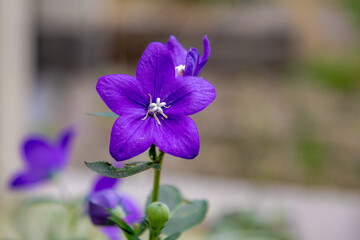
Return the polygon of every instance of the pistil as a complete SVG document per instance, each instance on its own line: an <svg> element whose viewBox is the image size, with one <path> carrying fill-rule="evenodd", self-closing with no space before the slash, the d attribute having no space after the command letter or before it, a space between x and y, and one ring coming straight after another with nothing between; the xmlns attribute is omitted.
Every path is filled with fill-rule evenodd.
<svg viewBox="0 0 360 240"><path fill-rule="evenodd" d="M180 65L175 67L175 71L181 76L183 76L183 74L185 70L185 65Z"/></svg>
<svg viewBox="0 0 360 240"><path fill-rule="evenodd" d="M153 115L156 121L159 125L161 125L160 121L157 115L158 114L162 115L164 118L168 118L166 114L164 114L162 107L163 107L167 108L171 106L166 106L166 104L165 102L161 102L160 98L157 98L155 103L152 102L152 97L149 93L150 99L150 101L146 115L142 120L146 120L149 114L149 113ZM162 119L164 120L163 117Z"/></svg>

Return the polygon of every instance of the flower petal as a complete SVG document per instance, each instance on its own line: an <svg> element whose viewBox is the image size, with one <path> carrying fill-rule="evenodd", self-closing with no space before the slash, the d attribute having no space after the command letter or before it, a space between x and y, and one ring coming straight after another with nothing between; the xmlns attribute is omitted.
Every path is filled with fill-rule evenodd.
<svg viewBox="0 0 360 240"><path fill-rule="evenodd" d="M121 200L119 195L112 189L107 189L100 192L93 194L90 198L90 203L95 204L102 207L106 209L114 209L120 204Z"/></svg>
<svg viewBox="0 0 360 240"><path fill-rule="evenodd" d="M98 192L107 189L114 189L116 186L121 180L121 179L105 177L103 176L98 176L98 177L95 182L94 187L92 191L92 193Z"/></svg>
<svg viewBox="0 0 360 240"><path fill-rule="evenodd" d="M204 79L198 77L190 76L186 76L184 77L177 77L178 84L174 85L174 89L172 91L164 100L166 104L172 106L168 109L166 109L166 114L170 112L181 112L186 115L191 115L196 113L204 109L216 98L216 94L214 86L210 83Z"/></svg>
<svg viewBox="0 0 360 240"><path fill-rule="evenodd" d="M173 61L169 52L165 46L161 43L154 42L149 44L149 45L144 52L138 64L136 72L136 77L140 84L144 92L151 95L153 99L163 96L162 95L172 84L175 79L175 70ZM146 101L146 110L149 103L149 101Z"/></svg>
<svg viewBox="0 0 360 240"><path fill-rule="evenodd" d="M61 156L58 162L54 163L55 164L57 169L61 169L65 167L67 165L69 158L71 148L71 144L74 138L75 134L75 129L71 127L65 129L59 134L58 138L59 148L59 153Z"/></svg>
<svg viewBox="0 0 360 240"><path fill-rule="evenodd" d="M120 161L128 159L138 155L143 152L150 147L153 142L153 127L155 123L153 117L149 117L145 120L141 120L146 115L145 110L143 115L139 115L135 114L123 116L118 118L115 122L112 129L110 143L110 153L115 160Z"/></svg>
<svg viewBox="0 0 360 240"><path fill-rule="evenodd" d="M96 225L109 225L108 218L110 215L108 209L114 209L119 205L121 200L119 196L114 190L110 189L107 189L90 195L89 200L89 212L91 219L95 226Z"/></svg>
<svg viewBox="0 0 360 240"><path fill-rule="evenodd" d="M171 35L166 45L167 48L170 52L172 58L174 62L175 66L183 65L185 62L187 54L187 50L178 42L175 36Z"/></svg>
<svg viewBox="0 0 360 240"><path fill-rule="evenodd" d="M155 130L155 145L162 151L180 158L191 159L195 158L198 155L200 146L198 131L196 126L193 120L189 117L184 115L176 114L169 113L167 120L161 121L162 125L156 125Z"/></svg>
<svg viewBox="0 0 360 240"><path fill-rule="evenodd" d="M193 76L199 60L199 53L197 49L195 48L191 48L187 55L186 60L185 68L183 76Z"/></svg>
<svg viewBox="0 0 360 240"><path fill-rule="evenodd" d="M11 189L17 189L24 188L33 187L44 181L46 181L50 176L48 175L44 172L40 172L28 170L29 171L21 172L19 173L14 176L9 185Z"/></svg>
<svg viewBox="0 0 360 240"><path fill-rule="evenodd" d="M108 240L120 240L122 239L121 235L122 235L120 228L113 226L108 226L104 227L101 227L100 230L103 233L107 236Z"/></svg>
<svg viewBox="0 0 360 240"><path fill-rule="evenodd" d="M114 112L120 116L121 116L129 112L138 111L146 111L148 104L148 99L147 93L144 93L141 87L143 85L138 80L131 76L123 74L118 74L114 75L109 75L101 77L98 81L96 88L98 93L107 106Z"/></svg>
<svg viewBox="0 0 360 240"><path fill-rule="evenodd" d="M126 213L125 221L129 224L132 225L142 217L140 207L136 204L135 200L125 195L122 195L121 197L122 201L121 203L122 207Z"/></svg>
<svg viewBox="0 0 360 240"><path fill-rule="evenodd" d="M67 151L71 144L71 142L73 139L75 135L75 129L73 127L69 127L60 132L60 133L58 137L59 144L62 150Z"/></svg>
<svg viewBox="0 0 360 240"><path fill-rule="evenodd" d="M43 136L31 136L24 140L23 149L23 159L26 163L30 169L35 169L39 170L42 169L50 171L56 169L60 164L62 160L62 155L60 151L55 147L51 145L49 140Z"/></svg>
<svg viewBox="0 0 360 240"><path fill-rule="evenodd" d="M200 73L202 69L206 63L209 57L210 57L211 49L210 43L208 38L206 34L203 38L203 54L200 58L197 66L196 67L194 74L194 76L198 76Z"/></svg>
<svg viewBox="0 0 360 240"><path fill-rule="evenodd" d="M121 205L124 210L126 213L125 222L126 220L127 224L133 225L136 221L140 220L140 219L142 216L140 208L134 199L131 198L125 195L121 195Z"/></svg>

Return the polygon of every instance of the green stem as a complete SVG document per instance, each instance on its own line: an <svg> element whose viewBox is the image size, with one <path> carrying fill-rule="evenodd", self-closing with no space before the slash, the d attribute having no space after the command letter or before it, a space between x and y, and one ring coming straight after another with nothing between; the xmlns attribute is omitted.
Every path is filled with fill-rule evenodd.
<svg viewBox="0 0 360 240"><path fill-rule="evenodd" d="M158 201L159 191L160 185L161 167L160 170L155 169L154 172L154 182L153 187L152 202L154 202ZM151 159L155 162L159 163L162 168L162 164L165 153L161 151L159 152L159 156L156 156L155 149L152 149L152 153L155 155L150 154L150 158L152 158L152 155L155 159L156 160ZM160 233L159 231L155 231L149 228L150 235L149 236L149 240L158 240Z"/></svg>
<svg viewBox="0 0 360 240"><path fill-rule="evenodd" d="M150 231L150 236L149 240L158 240L158 236L160 235L160 232L156 231Z"/></svg>
<svg viewBox="0 0 360 240"><path fill-rule="evenodd" d="M155 168L154 177L154 182L153 189L152 202L154 202L158 201L159 189L160 185L160 181L161 169L160 170L156 170ZM160 165L162 168L162 164L165 153L161 151L160 152L160 153L156 160Z"/></svg>

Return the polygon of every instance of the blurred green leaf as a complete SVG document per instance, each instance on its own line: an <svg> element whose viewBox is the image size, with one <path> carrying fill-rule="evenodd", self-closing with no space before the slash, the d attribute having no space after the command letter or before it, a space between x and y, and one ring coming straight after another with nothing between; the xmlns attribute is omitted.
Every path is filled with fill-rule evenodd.
<svg viewBox="0 0 360 240"><path fill-rule="evenodd" d="M122 178L131 176L147 170L151 168L153 168L157 169L161 168L158 163L150 162L138 162L127 164L126 164L124 168L116 167L111 164L107 162L93 162L91 163L85 162L86 166L92 170L103 176L109 177L112 178Z"/></svg>
<svg viewBox="0 0 360 240"><path fill-rule="evenodd" d="M178 239L181 235L181 233L175 233L165 238L164 240L174 240Z"/></svg>
<svg viewBox="0 0 360 240"><path fill-rule="evenodd" d="M360 1L358 0L339 0L340 3L353 15L355 21L360 25Z"/></svg>
<svg viewBox="0 0 360 240"><path fill-rule="evenodd" d="M159 194L158 201L163 203L167 205L171 213L180 205L183 199L179 191L176 187L168 185L161 185L159 190ZM152 191L148 196L145 208L145 210L149 204L150 206L152 199Z"/></svg>
<svg viewBox="0 0 360 240"><path fill-rule="evenodd" d="M171 236L172 235L177 233L181 233L185 231L194 227L202 222L206 216L208 205L205 200L194 200L196 201L189 202L177 208L166 224L162 232L163 233Z"/></svg>
<svg viewBox="0 0 360 240"><path fill-rule="evenodd" d="M299 137L296 142L296 146L300 163L309 170L311 174L317 173L323 169L326 159L326 153L324 145L319 141L314 138L308 137L306 137L302 136L304 137Z"/></svg>
<svg viewBox="0 0 360 240"><path fill-rule="evenodd" d="M120 117L116 114L112 112L100 112L98 113L87 113L88 115L100 117L109 118L116 118Z"/></svg>
<svg viewBox="0 0 360 240"><path fill-rule="evenodd" d="M356 59L342 59L326 58L322 58L314 59L305 64L305 69L321 83L329 87L342 91L348 92L356 90L360 84L360 78L359 80L360 72L360 62Z"/></svg>
<svg viewBox="0 0 360 240"><path fill-rule="evenodd" d="M243 211L241 212L237 212L225 215L219 220L215 224L210 235L205 239L212 240L220 240L224 239L231 240L245 239L268 240L289 240L293 238L287 233L289 228L282 219L276 218L270 219L260 218L255 212L251 211Z"/></svg>

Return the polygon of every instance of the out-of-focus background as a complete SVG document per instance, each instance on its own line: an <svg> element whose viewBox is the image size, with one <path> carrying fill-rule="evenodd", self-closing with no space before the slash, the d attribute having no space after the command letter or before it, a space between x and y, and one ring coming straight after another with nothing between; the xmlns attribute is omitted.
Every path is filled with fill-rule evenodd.
<svg viewBox="0 0 360 240"><path fill-rule="evenodd" d="M106 74L124 73L134 75L138 59L148 44L154 41L166 42L172 33L186 48L195 47L202 53L202 37L207 33L212 47L211 56L201 75L215 86L218 96L210 107L193 117L199 129L201 144L200 154L195 160L189 161L169 156L165 158L162 182L177 185L188 198L207 198L210 203L208 218L203 224L187 234L183 239L233 239L360 240L360 27L360 0L155 0L0 0L0 224L0 239L22 239L14 218L17 204L31 196L56 192L49 185L37 191L11 192L7 186L11 174L22 167L19 151L19 144L23 136L31 132L39 132L54 137L57 131L68 125L76 125L77 131L71 165L63 177L69 191L77 197L87 192L94 174L84 166L83 161L111 160L108 150L110 132L114 120L91 117L85 113L108 111L95 90L97 79ZM142 201L151 190L152 172L125 179L121 189ZM56 215L43 216L40 211L30 216L36 227ZM146 152L135 160L146 160Z"/></svg>

